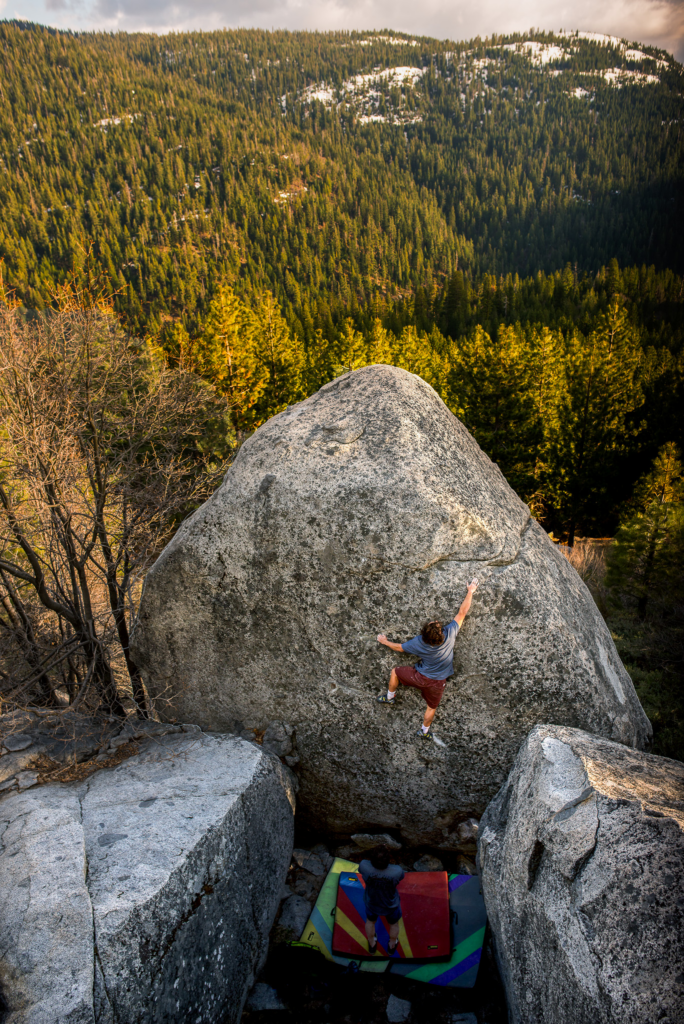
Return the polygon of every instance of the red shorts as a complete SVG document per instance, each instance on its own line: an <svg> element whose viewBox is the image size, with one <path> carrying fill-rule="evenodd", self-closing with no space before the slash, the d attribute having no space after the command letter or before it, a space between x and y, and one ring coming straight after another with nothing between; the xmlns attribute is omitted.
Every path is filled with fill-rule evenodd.
<svg viewBox="0 0 684 1024"><path fill-rule="evenodd" d="M395 666L395 671L402 685L416 688L420 690L425 701L430 709L436 709L440 703L446 684L446 680L436 680L424 676L412 666Z"/></svg>

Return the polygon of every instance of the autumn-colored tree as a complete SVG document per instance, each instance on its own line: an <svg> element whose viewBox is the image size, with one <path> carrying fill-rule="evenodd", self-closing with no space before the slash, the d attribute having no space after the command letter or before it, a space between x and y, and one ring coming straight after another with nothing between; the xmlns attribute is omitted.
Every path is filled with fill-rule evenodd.
<svg viewBox="0 0 684 1024"><path fill-rule="evenodd" d="M141 576L184 517L213 491L225 467L232 441L225 401L194 374L168 368L161 353L127 336L113 316L96 308L85 311L68 308L27 321L16 308L0 314L0 549L0 688L6 705L38 702L53 707L61 702L123 714L129 697L143 716L149 712L141 675L129 652L129 633Z"/></svg>
<svg viewBox="0 0 684 1024"><path fill-rule="evenodd" d="M259 343L256 318L247 305L228 286L221 286L211 304L202 334L193 347L194 366L201 375L212 383L221 394L225 395L231 407L238 428L243 428L248 424L250 411L256 405L266 389L270 375L269 369L259 357Z"/></svg>
<svg viewBox="0 0 684 1024"><path fill-rule="evenodd" d="M449 391L452 407L465 422L487 454L498 463L509 481L522 497L529 498L538 490L538 481L534 474L538 472L546 429L555 415L554 404L557 398L557 370L549 352L551 345L548 332L532 332L530 336L519 326L502 326L493 338L479 326L455 348L449 380Z"/></svg>
<svg viewBox="0 0 684 1024"><path fill-rule="evenodd" d="M252 424L256 426L306 396L304 351L300 339L290 330L272 293L268 291L260 296L254 311L254 337L256 358L264 371L268 373L267 381L255 406Z"/></svg>

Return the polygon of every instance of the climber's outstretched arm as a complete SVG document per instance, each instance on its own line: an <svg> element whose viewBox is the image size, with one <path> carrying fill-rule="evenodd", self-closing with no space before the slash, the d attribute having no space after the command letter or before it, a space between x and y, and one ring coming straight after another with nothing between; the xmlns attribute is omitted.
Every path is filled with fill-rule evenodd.
<svg viewBox="0 0 684 1024"><path fill-rule="evenodd" d="M402 644L389 641L384 634L381 634L376 637L378 642L397 652L402 652L403 650Z"/></svg>
<svg viewBox="0 0 684 1024"><path fill-rule="evenodd" d="M473 579L468 586L466 595L455 618L456 622L460 628L464 620L470 609L472 601L472 597L479 584L478 579Z"/></svg>

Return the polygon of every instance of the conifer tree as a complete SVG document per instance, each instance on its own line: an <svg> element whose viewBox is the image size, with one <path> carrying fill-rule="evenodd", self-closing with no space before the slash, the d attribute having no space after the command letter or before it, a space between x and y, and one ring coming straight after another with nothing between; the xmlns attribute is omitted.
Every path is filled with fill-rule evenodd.
<svg viewBox="0 0 684 1024"><path fill-rule="evenodd" d="M304 350L296 335L291 332L271 292L267 291L259 298L254 314L254 354L264 373L268 374L267 381L252 409L251 423L255 426L306 396L304 373ZM263 381L260 374L258 380Z"/></svg>
<svg viewBox="0 0 684 1024"><path fill-rule="evenodd" d="M537 359L521 328L501 325L494 339L480 326L456 348L449 383L451 401L482 447L500 467L513 487L522 495L528 496L535 491L534 468L542 436Z"/></svg>
<svg viewBox="0 0 684 1024"><path fill-rule="evenodd" d="M680 455L676 445L668 443L661 448L651 470L639 482L629 511L619 529L610 553L607 584L636 598L639 619L645 618L651 595L666 596L670 603L684 598L684 480Z"/></svg>
<svg viewBox="0 0 684 1024"><path fill-rule="evenodd" d="M558 514L565 523L571 547L580 521L591 524L591 509L605 508L614 498L613 486L620 467L620 459L629 449L629 441L639 430L630 418L644 401L639 371L642 354L636 331L630 325L617 297L587 339L575 330L567 339L564 356L565 388L556 424L550 429L547 447L547 490Z"/></svg>
<svg viewBox="0 0 684 1024"><path fill-rule="evenodd" d="M226 286L221 286L211 304L204 329L195 346L195 361L197 370L216 387L219 392L226 396L234 411L235 422L238 429L244 429L250 423L250 412L266 390L270 375L268 367L258 356L259 343L257 319L250 309Z"/></svg>

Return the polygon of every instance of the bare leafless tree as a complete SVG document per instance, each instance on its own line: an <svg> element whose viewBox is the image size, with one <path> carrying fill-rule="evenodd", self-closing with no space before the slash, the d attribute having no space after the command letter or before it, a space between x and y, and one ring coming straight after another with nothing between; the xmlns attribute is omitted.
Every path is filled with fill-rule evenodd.
<svg viewBox="0 0 684 1024"><path fill-rule="evenodd" d="M127 337L114 317L102 310L68 308L27 319L17 309L0 310L0 654L0 693L6 705L32 703L101 706L113 714L123 714L128 693L142 716L149 714L144 686L129 649L129 632L141 576L181 520L217 486L230 452L230 428L226 402L194 374L169 368L162 356L149 345Z"/></svg>

